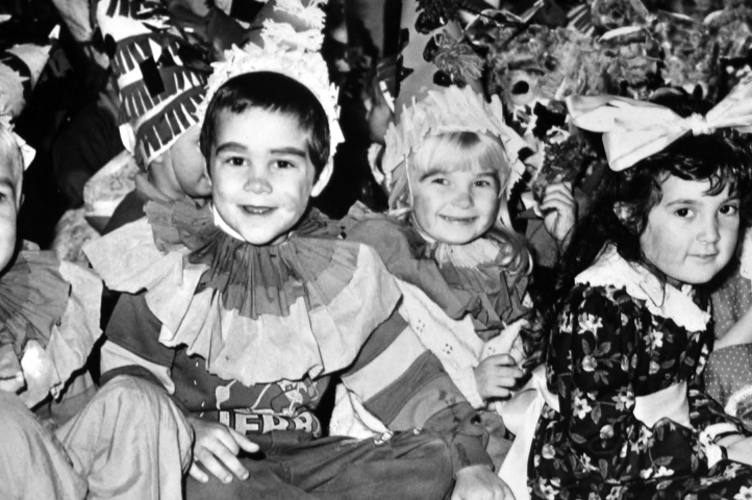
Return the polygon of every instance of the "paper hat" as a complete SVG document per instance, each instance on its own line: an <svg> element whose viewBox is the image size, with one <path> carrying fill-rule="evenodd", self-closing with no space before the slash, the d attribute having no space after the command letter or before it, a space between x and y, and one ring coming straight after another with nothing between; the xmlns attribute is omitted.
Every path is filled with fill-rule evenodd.
<svg viewBox="0 0 752 500"><path fill-rule="evenodd" d="M344 139L339 123L338 89L330 83L327 65L319 51L323 41L324 14L320 7L326 0L311 0L304 5L300 0L269 0L253 22L261 25L258 40L247 43L242 49L237 47L225 52L225 60L214 64L214 71L209 79L206 98L202 108L201 116L218 89L232 78L246 73L267 71L283 74L298 81L309 89L321 104L328 118L331 141L330 156L334 155L336 148Z"/></svg>
<svg viewBox="0 0 752 500"><path fill-rule="evenodd" d="M207 62L208 52L190 44L170 22L167 12L160 3L147 0L101 0L96 9L98 26L110 54L113 73L117 80L121 98L120 129L124 145L131 152L137 155L146 167L159 155L167 150L190 128L200 122L199 107L203 101L210 68Z"/></svg>
<svg viewBox="0 0 752 500"><path fill-rule="evenodd" d="M20 44L0 51L0 127L4 127L14 135L22 154L25 168L30 165L35 155L35 151L19 136L13 132L12 120L19 116L38 81L49 57L50 45L42 46L31 44Z"/></svg>
<svg viewBox="0 0 752 500"><path fill-rule="evenodd" d="M509 187L524 173L524 167L518 159L518 152L527 145L504 121L502 104L495 95L490 103L486 102L480 82L484 60L475 53L470 44L463 41L461 31L456 21L457 5L436 0L405 0L403 4L400 35L401 52L398 57L396 75L397 82L396 119L386 132L386 146L382 166L390 190L400 177L408 175L405 168L401 168L410 154L417 150L430 135L465 131L497 135L504 144L512 170Z"/></svg>

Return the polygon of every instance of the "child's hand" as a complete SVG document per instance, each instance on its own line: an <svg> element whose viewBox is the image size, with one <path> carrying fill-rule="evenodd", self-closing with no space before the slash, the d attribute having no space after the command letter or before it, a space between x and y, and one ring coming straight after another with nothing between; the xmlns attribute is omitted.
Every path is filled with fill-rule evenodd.
<svg viewBox="0 0 752 500"><path fill-rule="evenodd" d="M516 365L514 358L508 354L497 354L484 359L474 370L477 388L480 395L483 400L487 400L491 398L505 398L511 395L510 389L516 385L517 379L525 375Z"/></svg>
<svg viewBox="0 0 752 500"><path fill-rule="evenodd" d="M456 474L456 481L451 500L515 500L513 493L503 480L487 467L482 465L465 467Z"/></svg>
<svg viewBox="0 0 752 500"><path fill-rule="evenodd" d="M739 439L726 446L726 449L729 460L752 466L752 437L744 437L746 438Z"/></svg>
<svg viewBox="0 0 752 500"><path fill-rule="evenodd" d="M543 215L544 225L549 232L559 245L565 244L568 237L577 220L577 204L573 195L571 182L565 182L548 185L545 190L542 202L540 203L539 208Z"/></svg>
<svg viewBox="0 0 752 500"><path fill-rule="evenodd" d="M194 461L189 472L191 476L198 481L203 482L208 481L208 475L198 467L196 463L201 463L203 467L223 482L228 483L232 480L232 474L242 480L248 479L249 471L243 467L237 456L241 449L251 453L257 452L259 447L243 435L232 429L222 424L205 421L197 418L189 417L188 419L195 431L195 440L193 450Z"/></svg>

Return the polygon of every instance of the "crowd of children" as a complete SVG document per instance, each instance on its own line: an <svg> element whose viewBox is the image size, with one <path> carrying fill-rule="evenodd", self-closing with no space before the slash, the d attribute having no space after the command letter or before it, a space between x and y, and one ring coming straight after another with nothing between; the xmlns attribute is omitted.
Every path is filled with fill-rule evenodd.
<svg viewBox="0 0 752 500"><path fill-rule="evenodd" d="M67 239L76 251L39 250L21 213L26 192L39 209L41 188L30 189L29 165L69 165L86 137L87 109L52 141L35 141L42 158L18 134L29 133L36 85L62 66L38 37L8 46L0 57L0 424L0 499L450 499L752 499L752 145L752 78L736 59L723 79L709 78L693 88L651 72L651 84L629 71L613 86L614 57L634 62L637 41L613 45L626 32L673 38L668 29L701 30L666 12L652 19L639 1L622 5L634 30L608 22L598 1L588 7L592 20L583 28L579 5L570 6L578 27L553 28L551 5L480 9L471 2L402 0L395 57L378 65L365 55L338 52L350 6L314 0L199 2L103 0L54 3L65 30L99 72L97 96L109 95L96 140L116 145L70 167L78 173L56 180L65 189L64 206L87 216L91 236ZM718 38L737 41L741 22L752 26L752 10L731 4L705 21ZM515 66L514 56L540 49L532 40L551 49L539 54L567 67L550 96L552 75L536 74L537 61ZM610 65L599 84L583 72L596 43ZM361 96L368 113L355 120L344 107ZM342 180L348 161L360 162L351 174L373 173L373 178ZM570 60L557 53L559 42L580 51ZM357 138L367 136L376 143L367 154ZM673 45L660 55L669 69ZM0 11L0 29L15 22ZM91 192L106 196L94 210ZM343 211L337 200L359 199Z"/></svg>

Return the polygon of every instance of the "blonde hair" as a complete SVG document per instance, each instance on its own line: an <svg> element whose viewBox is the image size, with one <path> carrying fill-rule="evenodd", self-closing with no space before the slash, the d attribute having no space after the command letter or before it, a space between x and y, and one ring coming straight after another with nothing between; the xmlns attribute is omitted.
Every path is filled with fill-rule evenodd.
<svg viewBox="0 0 752 500"><path fill-rule="evenodd" d="M15 181L17 182L22 178L24 169L24 162L21 150L12 132L2 125L0 125L0 164L8 165Z"/></svg>
<svg viewBox="0 0 752 500"><path fill-rule="evenodd" d="M461 131L428 136L420 146L395 168L389 198L389 215L405 221L413 209L413 202L408 169L420 173L425 172L434 165L440 162L445 165L451 165L457 170L466 171L483 170L490 167L497 172L500 191L499 213L495 217L496 222L485 236L501 243L503 267L512 274L529 273L532 268L532 258L522 237L513 230L507 204L507 187L511 174L510 160L500 139L496 136L466 131Z"/></svg>

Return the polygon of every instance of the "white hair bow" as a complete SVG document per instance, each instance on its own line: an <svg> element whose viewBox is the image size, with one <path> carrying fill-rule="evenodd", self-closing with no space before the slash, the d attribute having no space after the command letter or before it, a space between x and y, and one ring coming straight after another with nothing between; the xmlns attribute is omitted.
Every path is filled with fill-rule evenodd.
<svg viewBox="0 0 752 500"><path fill-rule="evenodd" d="M14 129L12 122L11 123L12 117L9 115L0 115L0 127L2 127L9 131L14 138L20 150L24 164L24 171L30 165L34 158L36 153L34 149L27 144L22 138L13 131Z"/></svg>
<svg viewBox="0 0 752 500"><path fill-rule="evenodd" d="M596 96L571 96L566 99L568 110L574 124L581 129L603 133L603 142L609 165L613 171L621 171L660 151L690 131L695 135L710 134L721 128L732 128L745 133L752 133L752 76L747 76L719 103L704 116L697 114L684 118L667 108L657 104L610 95Z"/></svg>

